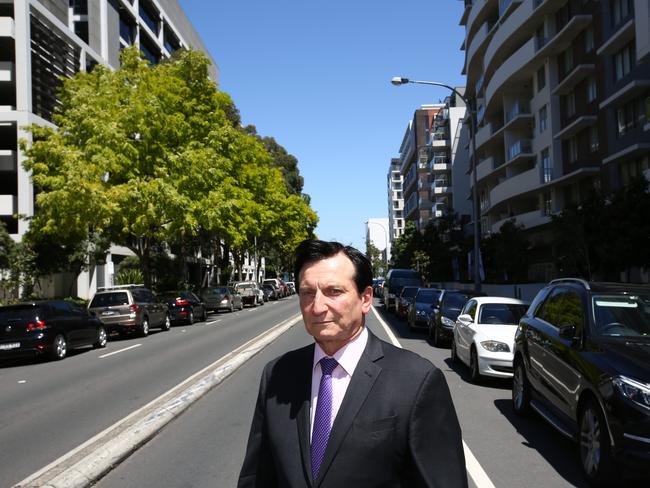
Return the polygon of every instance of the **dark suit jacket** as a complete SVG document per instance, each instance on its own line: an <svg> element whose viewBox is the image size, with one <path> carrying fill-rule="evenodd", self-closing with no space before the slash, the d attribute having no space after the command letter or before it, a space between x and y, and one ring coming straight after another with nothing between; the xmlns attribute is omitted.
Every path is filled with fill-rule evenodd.
<svg viewBox="0 0 650 488"><path fill-rule="evenodd" d="M238 484L239 488L254 487L302 488L311 487L333 488L392 487L415 488L419 487L454 488L468 486L460 429L447 384L442 373L428 361L413 353L388 344L370 333L367 345L352 377L341 406L334 422L318 478L312 481L310 450L310 402L314 344L289 352L269 363L263 373L246 453Z"/></svg>

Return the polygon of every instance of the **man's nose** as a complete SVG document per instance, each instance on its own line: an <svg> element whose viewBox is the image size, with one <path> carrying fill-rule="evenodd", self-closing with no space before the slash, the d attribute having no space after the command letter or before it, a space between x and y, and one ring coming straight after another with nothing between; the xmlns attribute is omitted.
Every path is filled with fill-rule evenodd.
<svg viewBox="0 0 650 488"><path fill-rule="evenodd" d="M313 313L318 315L327 311L327 308L325 304L325 300L326 298L320 290L317 290L314 296L312 308Z"/></svg>

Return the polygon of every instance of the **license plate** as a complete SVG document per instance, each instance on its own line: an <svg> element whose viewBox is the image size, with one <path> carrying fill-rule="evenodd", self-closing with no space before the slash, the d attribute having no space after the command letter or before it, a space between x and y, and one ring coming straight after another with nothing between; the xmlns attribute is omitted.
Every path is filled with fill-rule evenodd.
<svg viewBox="0 0 650 488"><path fill-rule="evenodd" d="M17 348L19 348L21 344L19 343L21 342L13 342L15 343L10 343L0 344L0 350L9 350Z"/></svg>
<svg viewBox="0 0 650 488"><path fill-rule="evenodd" d="M103 316L113 315L116 312L110 311L104 311L100 314Z"/></svg>

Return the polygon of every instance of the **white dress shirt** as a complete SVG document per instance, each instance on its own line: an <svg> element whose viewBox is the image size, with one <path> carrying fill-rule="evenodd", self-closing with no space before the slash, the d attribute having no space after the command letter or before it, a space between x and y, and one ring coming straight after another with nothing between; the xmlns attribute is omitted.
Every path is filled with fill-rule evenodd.
<svg viewBox="0 0 650 488"><path fill-rule="evenodd" d="M366 346L368 338L368 333L364 325L359 335L340 349L332 356L338 363L332 374L332 410L331 422L333 423L339 410L353 374L356 367ZM323 357L328 357L319 345L315 343L314 357L312 373L311 396L310 427L310 441L314 420L322 371L319 362Z"/></svg>

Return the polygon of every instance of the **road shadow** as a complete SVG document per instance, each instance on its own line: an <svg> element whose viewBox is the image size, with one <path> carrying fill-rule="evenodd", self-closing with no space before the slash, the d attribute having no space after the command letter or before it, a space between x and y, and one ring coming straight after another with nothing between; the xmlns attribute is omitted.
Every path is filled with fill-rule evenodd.
<svg viewBox="0 0 650 488"><path fill-rule="evenodd" d="M449 357L443 360L449 369L457 373L464 382L477 387L482 387L507 391L511 391L512 386L512 382L511 378L482 377L479 383L473 383L471 380L470 372L469 368L459 360L455 362Z"/></svg>

